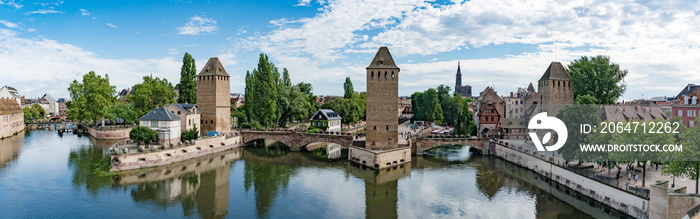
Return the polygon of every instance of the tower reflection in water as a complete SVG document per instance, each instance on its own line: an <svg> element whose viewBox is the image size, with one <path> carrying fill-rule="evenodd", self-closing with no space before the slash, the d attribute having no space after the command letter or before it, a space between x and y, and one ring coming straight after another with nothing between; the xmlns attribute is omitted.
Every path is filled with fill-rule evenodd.
<svg viewBox="0 0 700 219"><path fill-rule="evenodd" d="M114 185L126 187L133 185L138 186L130 192L134 202L152 204L159 206L164 210L181 202L184 216L193 216L195 212L202 218L219 218L227 215L229 207L229 180L231 163L241 158L242 150L235 150L224 153L204 157L173 165L141 171L123 174L112 178Z"/></svg>
<svg viewBox="0 0 700 219"><path fill-rule="evenodd" d="M327 167L344 170L348 176L353 176L364 181L365 191L365 215L369 218L397 218L397 180L410 174L410 164L395 167L379 171L368 169L358 166L353 166L344 161L332 162L324 162L316 160L311 153L297 153L281 152L276 149L246 148L235 150L174 165L135 172L126 173L112 178L113 185L126 189L131 188L131 195L133 200L138 203L157 206L161 209L165 210L178 204L182 206L184 216L192 216L196 215L203 218L219 218L229 216L229 204L230 176L232 164L243 157L244 162L243 171L243 183L246 193L254 191L255 200L256 216L260 218L272 217L273 204L280 195L281 191L286 190L292 180L302 168Z"/></svg>

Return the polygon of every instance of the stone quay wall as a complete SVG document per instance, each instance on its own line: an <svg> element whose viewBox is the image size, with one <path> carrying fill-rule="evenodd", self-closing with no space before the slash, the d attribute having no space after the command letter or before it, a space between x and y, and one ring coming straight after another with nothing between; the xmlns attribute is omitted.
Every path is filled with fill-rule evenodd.
<svg viewBox="0 0 700 219"><path fill-rule="evenodd" d="M214 136L216 137L205 138L196 140L194 144L188 146L180 147L159 151L128 154L111 154L111 168L110 172L115 172L128 170L155 167L183 161L208 155L228 150L242 146L242 137L240 136L229 137L221 136Z"/></svg>
<svg viewBox="0 0 700 219"><path fill-rule="evenodd" d="M669 188L668 184L668 180L661 180L651 185L650 194L649 218L657 218L661 219L676 218L684 218L684 216L688 216L688 218L696 218L700 217L698 213L700 202L700 195L694 194L687 194L687 187Z"/></svg>
<svg viewBox="0 0 700 219"><path fill-rule="evenodd" d="M406 146L394 149L377 151L365 149L357 147L351 146L349 149L348 160L371 168L378 169L382 169L402 164L411 162L411 148Z"/></svg>
<svg viewBox="0 0 700 219"><path fill-rule="evenodd" d="M100 129L96 129L92 127L87 127L88 131L89 135L90 135L97 139L125 139L129 138L129 133L133 127L114 129L106 129L104 130Z"/></svg>
<svg viewBox="0 0 700 219"><path fill-rule="evenodd" d="M648 200L598 181L578 174L529 154L496 143L494 155L502 159L529 169L534 171L549 179L559 183L569 188L607 205L613 208L637 218L648 218Z"/></svg>

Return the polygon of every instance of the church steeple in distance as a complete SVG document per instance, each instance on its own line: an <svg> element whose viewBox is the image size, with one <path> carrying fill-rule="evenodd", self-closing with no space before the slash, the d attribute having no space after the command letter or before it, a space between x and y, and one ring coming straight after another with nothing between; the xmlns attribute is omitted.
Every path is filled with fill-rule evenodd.
<svg viewBox="0 0 700 219"><path fill-rule="evenodd" d="M460 68L460 62L458 62L458 67L456 75L456 84L455 88L457 88L461 86L462 78L462 76Z"/></svg>

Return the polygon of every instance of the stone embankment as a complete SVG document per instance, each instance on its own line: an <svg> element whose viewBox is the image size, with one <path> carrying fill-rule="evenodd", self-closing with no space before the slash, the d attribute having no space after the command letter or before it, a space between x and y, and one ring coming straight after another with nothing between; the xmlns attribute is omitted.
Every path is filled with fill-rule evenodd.
<svg viewBox="0 0 700 219"><path fill-rule="evenodd" d="M495 156L538 173L546 178L578 192L586 196L591 199L595 200L621 212L637 218L649 218L648 215L649 200L635 195L628 192L568 170L555 164L519 150L505 145L502 145L492 141L490 144L495 144Z"/></svg>
<svg viewBox="0 0 700 219"><path fill-rule="evenodd" d="M120 128L122 127L108 128L99 128L89 127L87 128L89 135L90 135L94 137L96 139L125 139L129 138L129 132L131 131L132 127Z"/></svg>
<svg viewBox="0 0 700 219"><path fill-rule="evenodd" d="M242 146L242 138L239 134L235 136L221 136L209 137L195 140L190 144L179 145L171 148L151 150L145 150L148 152L140 152L132 150L122 150L129 147L129 145L116 147L111 156L111 168L110 172L115 172L128 170L155 167L175 163L216 153L228 150Z"/></svg>

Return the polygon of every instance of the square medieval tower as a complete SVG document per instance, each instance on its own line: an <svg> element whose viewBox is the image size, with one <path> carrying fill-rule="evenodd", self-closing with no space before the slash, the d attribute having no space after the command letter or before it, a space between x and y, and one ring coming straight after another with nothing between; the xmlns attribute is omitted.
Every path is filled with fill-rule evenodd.
<svg viewBox="0 0 700 219"><path fill-rule="evenodd" d="M197 76L197 104L202 112L201 119L201 135L207 135L210 131L222 134L228 134L230 130L230 77L225 70L218 58L214 57L209 59L207 63Z"/></svg>
<svg viewBox="0 0 700 219"><path fill-rule="evenodd" d="M398 148L398 87L399 73L400 69L396 65L387 47L380 47L370 65L366 68L367 72L367 86L366 115L367 121L366 130L366 147L373 150L384 150Z"/></svg>

